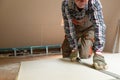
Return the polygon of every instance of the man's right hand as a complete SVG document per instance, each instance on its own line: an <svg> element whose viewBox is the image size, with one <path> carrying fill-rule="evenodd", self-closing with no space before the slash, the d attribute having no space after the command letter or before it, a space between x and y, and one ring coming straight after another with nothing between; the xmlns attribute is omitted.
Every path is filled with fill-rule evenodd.
<svg viewBox="0 0 120 80"><path fill-rule="evenodd" d="M80 61L79 52L77 49L74 49L71 51L70 58L72 62L79 61Z"/></svg>

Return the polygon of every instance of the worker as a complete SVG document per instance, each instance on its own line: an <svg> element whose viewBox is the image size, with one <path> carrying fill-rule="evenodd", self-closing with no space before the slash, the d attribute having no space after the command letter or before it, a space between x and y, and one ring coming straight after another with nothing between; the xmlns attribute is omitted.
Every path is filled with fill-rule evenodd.
<svg viewBox="0 0 120 80"><path fill-rule="evenodd" d="M105 44L105 35L106 25L105 25L103 16L102 7L100 0L63 0L62 3L62 13L64 24L65 38L62 45L62 52L63 58L70 58L72 62L73 61L77 61L82 58L82 59L86 59L91 57L92 53L94 53L93 60L93 66L97 69L101 70L105 70L107 66L105 59L103 55L103 51Z"/></svg>

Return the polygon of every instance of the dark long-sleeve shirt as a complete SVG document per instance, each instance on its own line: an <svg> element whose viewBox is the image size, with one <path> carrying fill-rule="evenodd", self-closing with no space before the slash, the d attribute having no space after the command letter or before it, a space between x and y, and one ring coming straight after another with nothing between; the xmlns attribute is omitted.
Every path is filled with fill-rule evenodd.
<svg viewBox="0 0 120 80"><path fill-rule="evenodd" d="M78 46L76 38L75 27L73 26L75 26L72 21L73 18L77 20L79 20L83 18L84 17L86 16L84 15L88 15L90 20L93 24L95 31L95 36L94 49L95 51L102 52L104 48L105 40L105 31L106 27L104 23L102 10L102 6L99 0L89 0L88 4L87 4L83 10L79 10L76 5L75 6L74 0L73 1L72 3L69 3L69 0L64 0L62 3L62 13L64 21L64 27L65 33L67 37L70 44L70 47L74 49L75 47L75 49L79 47Z"/></svg>

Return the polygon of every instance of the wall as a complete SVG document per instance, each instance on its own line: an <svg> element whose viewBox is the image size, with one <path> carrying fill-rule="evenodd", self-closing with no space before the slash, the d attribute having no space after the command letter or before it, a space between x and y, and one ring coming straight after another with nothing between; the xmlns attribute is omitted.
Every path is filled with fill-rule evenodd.
<svg viewBox="0 0 120 80"><path fill-rule="evenodd" d="M112 52L115 38L116 28L118 24L118 20L120 19L120 14L119 16L120 12L119 6L120 8L119 3L120 1L118 0L115 1L111 0L101 0L103 6L103 10L105 22L106 26L107 26L106 31L106 45L104 51L108 52Z"/></svg>
<svg viewBox="0 0 120 80"><path fill-rule="evenodd" d="M39 0L0 0L0 47L16 47L25 46L38 45L55 44L60 44L63 40L64 34L63 27L61 27L61 5L61 1L59 0L50 0L46 1L42 0L43 1Z"/></svg>
<svg viewBox="0 0 120 80"><path fill-rule="evenodd" d="M61 25L61 18L62 20L61 11L61 0L47 0L49 1L39 0L0 0L0 48L9 47L15 47L26 46L37 45L56 44L61 44L64 38L64 31L62 26ZM106 42L105 51L110 52L111 52L113 47L114 41L114 37L118 19L120 18L120 10L118 9L119 7L120 0L101 0L103 7L103 11L106 27L107 25L106 36Z"/></svg>

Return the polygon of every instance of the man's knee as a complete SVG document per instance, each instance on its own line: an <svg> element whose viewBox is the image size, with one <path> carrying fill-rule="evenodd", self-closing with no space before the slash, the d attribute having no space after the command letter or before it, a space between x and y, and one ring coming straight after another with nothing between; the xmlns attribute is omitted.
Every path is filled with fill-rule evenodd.
<svg viewBox="0 0 120 80"><path fill-rule="evenodd" d="M63 58L69 57L71 52L71 51L70 47L66 46L62 46L62 54Z"/></svg>
<svg viewBox="0 0 120 80"><path fill-rule="evenodd" d="M66 52L68 53L63 52L62 55L63 58L69 58L70 57L70 53Z"/></svg>
<svg viewBox="0 0 120 80"><path fill-rule="evenodd" d="M93 52L92 46L93 48L93 42L90 40L85 40L83 45L82 43L81 46L80 50L81 48L80 53L80 57L83 58L90 58Z"/></svg>
<svg viewBox="0 0 120 80"><path fill-rule="evenodd" d="M84 59L90 58L93 52L92 47L88 47L86 50L84 49L81 50L80 55L81 58Z"/></svg>

